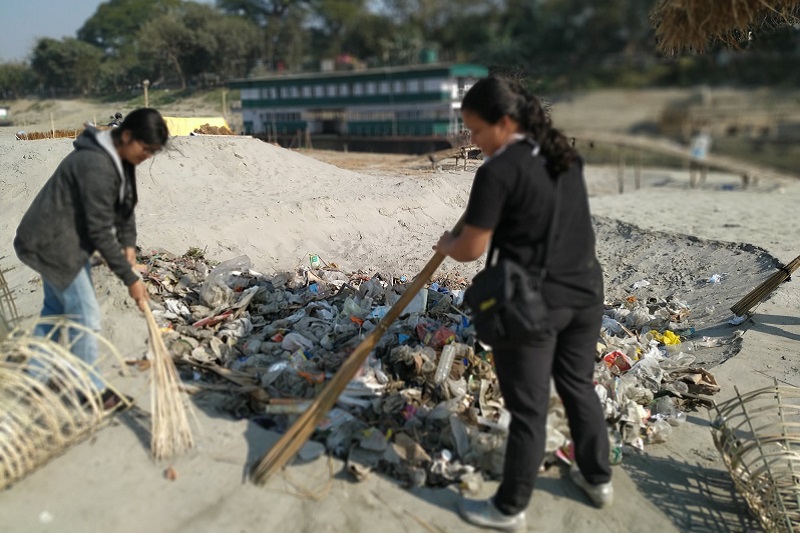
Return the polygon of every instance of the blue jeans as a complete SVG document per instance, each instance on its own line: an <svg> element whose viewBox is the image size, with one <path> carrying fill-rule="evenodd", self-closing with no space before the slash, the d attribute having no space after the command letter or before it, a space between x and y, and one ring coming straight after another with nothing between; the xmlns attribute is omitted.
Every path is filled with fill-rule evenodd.
<svg viewBox="0 0 800 533"><path fill-rule="evenodd" d="M94 332L100 332L100 311L91 277L91 264L87 264L64 290L60 290L42 277L44 289L44 301L40 317L61 316L80 324ZM73 328L69 330L70 340L77 339L71 350L74 355L94 369L98 356L98 347L96 338L92 335L85 334ZM34 335L42 337L49 337L52 327L48 324L38 324L34 331ZM107 387L98 374L94 371L91 375L92 384L99 390L103 390Z"/></svg>

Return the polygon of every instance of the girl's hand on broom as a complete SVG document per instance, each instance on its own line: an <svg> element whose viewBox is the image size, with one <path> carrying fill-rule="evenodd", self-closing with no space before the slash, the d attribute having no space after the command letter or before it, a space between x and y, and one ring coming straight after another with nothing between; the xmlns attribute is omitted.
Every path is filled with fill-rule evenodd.
<svg viewBox="0 0 800 533"><path fill-rule="evenodd" d="M144 311L146 306L148 306L149 295L146 288L144 282L140 279L135 282L128 287L130 296L137 304L140 310Z"/></svg>

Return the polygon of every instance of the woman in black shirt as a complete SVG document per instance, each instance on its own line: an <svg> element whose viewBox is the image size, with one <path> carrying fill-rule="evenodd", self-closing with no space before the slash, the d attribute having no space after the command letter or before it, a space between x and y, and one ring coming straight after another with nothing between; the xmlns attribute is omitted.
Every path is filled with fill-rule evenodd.
<svg viewBox="0 0 800 533"><path fill-rule="evenodd" d="M473 181L463 229L457 237L445 232L434 249L461 262L475 261L485 253L491 241L500 259L510 259L531 270L541 263L555 204L556 187L560 196L556 232L547 254L548 267L541 291L550 310L550 332L533 336L521 343L500 343L492 347L500 389L511 418L503 478L495 496L488 500L462 500L460 507L462 517L473 524L511 531L525 526L525 512L544 453L551 375L567 412L577 460L570 475L599 508L611 503L613 496L609 458L609 442L604 417L593 383L596 344L603 312L602 271L595 254L595 241L580 158L564 135L553 128L538 99L515 80L493 76L479 81L465 94L461 108L465 126L471 131L472 141L486 156Z"/></svg>

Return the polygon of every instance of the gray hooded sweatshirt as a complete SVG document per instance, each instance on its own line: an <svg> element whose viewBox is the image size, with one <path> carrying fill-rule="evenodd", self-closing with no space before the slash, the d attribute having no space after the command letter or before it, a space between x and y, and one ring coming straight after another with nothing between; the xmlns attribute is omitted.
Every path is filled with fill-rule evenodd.
<svg viewBox="0 0 800 533"><path fill-rule="evenodd" d="M14 243L15 251L22 262L41 274L43 278L60 290L66 288L86 264L94 251L99 251L113 272L128 286L139 279L124 256L122 248L136 246L136 233L134 208L138 200L135 181L135 167L119 158L109 132L87 127L74 142L75 150L65 158L35 198L19 225Z"/></svg>

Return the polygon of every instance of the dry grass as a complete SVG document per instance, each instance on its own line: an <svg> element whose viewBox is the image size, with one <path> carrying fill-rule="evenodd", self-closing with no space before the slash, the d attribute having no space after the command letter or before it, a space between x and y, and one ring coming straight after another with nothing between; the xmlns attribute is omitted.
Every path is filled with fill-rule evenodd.
<svg viewBox="0 0 800 533"><path fill-rule="evenodd" d="M800 1L732 0L711 1L707 0L660 0L651 12L651 16L660 50L670 53L676 53L687 49L703 52L711 41L720 41L731 47L738 48L747 41L749 33L763 27L770 27L795 23L800 6Z"/></svg>

